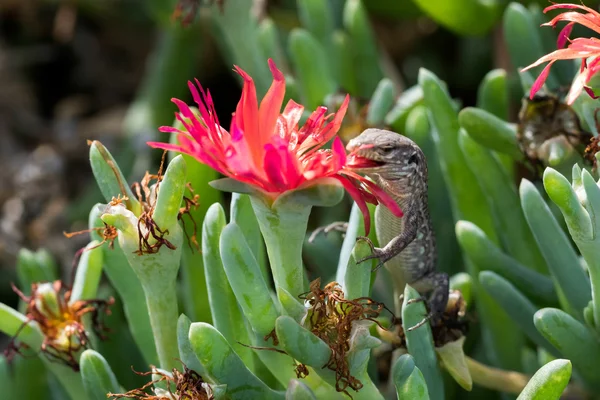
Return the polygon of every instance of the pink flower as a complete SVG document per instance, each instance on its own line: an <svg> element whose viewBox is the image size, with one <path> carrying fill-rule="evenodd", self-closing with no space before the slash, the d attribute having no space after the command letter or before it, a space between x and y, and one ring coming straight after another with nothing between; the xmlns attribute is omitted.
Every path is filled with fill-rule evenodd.
<svg viewBox="0 0 600 400"><path fill-rule="evenodd" d="M273 199L285 192L318 184L320 179L330 177L338 180L357 203L364 215L366 232L371 228L367 202L374 204L382 203L398 216L402 216L402 212L396 202L374 183L346 168L346 153L340 138L336 136L349 103L348 95L336 114L326 114L326 107L320 107L312 113L301 129L297 126L305 108L290 99L281 113L285 90L285 78L270 58L269 67L274 79L271 86L262 101L258 104L254 82L250 76L236 65L235 69L244 81L241 98L233 115L229 132L219 124L209 90L205 91L196 79L196 85L187 82L200 113L196 115L182 100L172 99L179 109L176 118L185 128L180 130L169 126L160 127L159 131L177 134L180 145L157 142L148 142L151 147L177 151L190 155L224 175L257 188L263 193ZM330 140L335 137L331 150L321 148Z"/></svg>
<svg viewBox="0 0 600 400"><path fill-rule="evenodd" d="M542 25L555 27L558 22L563 21L570 22L560 31L556 45L559 49L542 57L521 71L524 71L549 61L547 66L543 70L532 86L530 93L530 99L542 87L548 76L552 64L558 60L582 59L581 63L580 74L572 85L567 98L567 104L572 104L584 89L592 98L597 98L590 87L586 85L600 68L600 39L594 38L578 38L571 40L569 36L573 27L577 23L600 33L600 13L586 6L574 4L555 4L544 9L544 13L557 9L577 9L587 12L584 14L574 11L563 12L549 22ZM562 48L568 40L569 44L567 48Z"/></svg>

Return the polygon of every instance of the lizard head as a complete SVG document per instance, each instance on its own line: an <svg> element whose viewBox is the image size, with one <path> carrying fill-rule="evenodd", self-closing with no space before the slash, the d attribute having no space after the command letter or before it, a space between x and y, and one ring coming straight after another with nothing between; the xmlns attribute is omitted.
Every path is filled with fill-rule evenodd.
<svg viewBox="0 0 600 400"><path fill-rule="evenodd" d="M347 166L356 172L361 173L374 178L378 177L387 181L407 180L411 181L424 173L426 180L427 168L425 156L419 147L410 139L397 133L385 130L371 128L365 130L358 136L350 141L346 148L349 153Z"/></svg>

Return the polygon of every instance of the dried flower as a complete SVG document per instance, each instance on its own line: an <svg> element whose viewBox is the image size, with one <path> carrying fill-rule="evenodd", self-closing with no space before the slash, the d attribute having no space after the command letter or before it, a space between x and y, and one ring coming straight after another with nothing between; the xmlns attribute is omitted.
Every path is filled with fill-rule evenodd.
<svg viewBox="0 0 600 400"><path fill-rule="evenodd" d="M304 322L314 334L328 344L331 350L331 355L328 363L324 366L336 372L336 390L344 393L351 397L346 388L350 388L357 392L363 386L360 380L351 375L346 355L350 348L350 341L354 323L365 320L375 322L379 327L383 328L376 319L383 310L387 309L383 303L376 302L367 297L363 297L351 300L345 299L343 291L337 282L332 282L326 285L324 289L319 288L322 281L318 278L310 283L310 291L300 296L310 305Z"/></svg>
<svg viewBox="0 0 600 400"><path fill-rule="evenodd" d="M146 376L154 374L161 377L150 382L139 388L134 389L122 394L117 394L109 393L107 396L114 399L125 398L153 400L210 400L214 399L213 393L211 388L202 378L197 372L188 368L184 364L184 372L182 373L173 367L172 375L151 365L151 371L142 373L134 371L137 375ZM167 389L157 388L153 388L151 394L145 392L145 390L159 382L166 382Z"/></svg>
<svg viewBox="0 0 600 400"><path fill-rule="evenodd" d="M334 178L340 181L361 208L365 217L365 226L369 229L367 202L375 204L382 203L398 216L402 216L402 211L393 199L371 181L345 168L346 152L340 139L336 136L348 107L349 97L346 97L337 113L326 115L327 107L320 107L312 113L302 128L297 126L305 108L290 99L282 113L280 112L285 92L285 78L270 58L269 65L274 81L259 106L254 83L251 77L239 67L234 67L244 80L242 95L232 119L229 132L220 125L210 93L204 90L197 80L195 85L190 82L188 86L199 109L199 114L195 114L185 103L177 99L171 99L179 108L176 118L183 125L184 129L162 126L159 131L178 134L179 145L156 142L147 143L152 147L181 152L190 155L224 175L251 186L272 199L285 192L317 184L321 178ZM324 145L333 138L332 149L323 149Z"/></svg>
<svg viewBox="0 0 600 400"><path fill-rule="evenodd" d="M574 4L554 4L544 9L544 13L557 9L580 10L585 11L585 14L573 11L563 12L550 21L541 25L555 27L558 22L565 21L569 22L559 33L557 44L558 50L544 56L522 70L522 72L546 62L549 62L532 86L530 93L532 99L536 92L540 90L548 76L553 63L559 60L581 59L580 73L572 85L567 98L567 104L571 105L584 89L592 98L597 98L591 87L586 85L600 69L600 38L578 38L570 40L569 36L573 27L576 23L600 33L600 13L586 6ZM568 42L567 48L562 48Z"/></svg>
<svg viewBox="0 0 600 400"><path fill-rule="evenodd" d="M102 315L111 315L108 307L114 303L114 299L104 300L99 299L70 301L72 291L64 287L62 281L58 280L52 283L33 283L31 289L31 296L26 296L13 285L13 289L27 305L25 314L28 320L23 326L31 321L35 321L39 326L44 338L40 349L50 360L64 363L75 371L79 371L78 355L80 351L89 348L89 339L82 319L86 314L90 314L93 331L100 339L104 339L108 330L100 319ZM23 355L22 350L27 347L24 343L16 344L15 342L22 327L13 338L4 354L10 359L17 353Z"/></svg>

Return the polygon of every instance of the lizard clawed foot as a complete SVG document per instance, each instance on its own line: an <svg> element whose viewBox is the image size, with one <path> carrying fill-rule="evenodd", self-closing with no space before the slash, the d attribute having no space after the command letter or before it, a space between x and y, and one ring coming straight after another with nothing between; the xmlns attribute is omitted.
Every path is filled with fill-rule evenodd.
<svg viewBox="0 0 600 400"><path fill-rule="evenodd" d="M423 297L416 297L418 298L414 298L407 301L406 304L411 304L419 302L423 302L427 300Z"/></svg>
<svg viewBox="0 0 600 400"><path fill-rule="evenodd" d="M335 222L328 225L321 227L319 227L312 232L308 240L309 243L313 243L315 239L321 232L325 235L332 231L337 231L345 234L347 230L348 226L348 222Z"/></svg>
<svg viewBox="0 0 600 400"><path fill-rule="evenodd" d="M382 249L375 247L371 240L367 237L363 236L359 236L356 241L361 240L366 242L369 246L371 248L372 254L361 259L356 262L358 264L371 259L379 259L379 262L375 268L370 272L374 272L383 266L386 261L388 261L387 257L385 257L385 253Z"/></svg>
<svg viewBox="0 0 600 400"><path fill-rule="evenodd" d="M414 330L424 325L433 317L433 313L429 313L424 317L425 318L415 325L407 329L409 332ZM415 302L416 301L423 300L421 299L411 299L413 300L409 300L409 302L411 301Z"/></svg>

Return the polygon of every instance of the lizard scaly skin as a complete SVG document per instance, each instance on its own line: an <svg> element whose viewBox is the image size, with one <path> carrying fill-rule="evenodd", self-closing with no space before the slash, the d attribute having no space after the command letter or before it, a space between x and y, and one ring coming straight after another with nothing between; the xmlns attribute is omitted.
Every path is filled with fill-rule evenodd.
<svg viewBox="0 0 600 400"><path fill-rule="evenodd" d="M374 258L379 259L379 266L384 265L390 271L397 296L403 293L405 285L409 284L421 294L426 296L430 312L423 323L429 318L434 326L446 308L449 292L448 274L435 271L437 256L435 237L430 218L428 206L428 173L426 159L420 148L411 140L397 133L379 129L368 129L348 143L347 148L350 154L347 166L357 172L368 176L395 199L404 213L403 218L397 218L384 206L378 205L375 212L375 225L377 238L382 248L372 247L373 254L358 262Z"/></svg>

